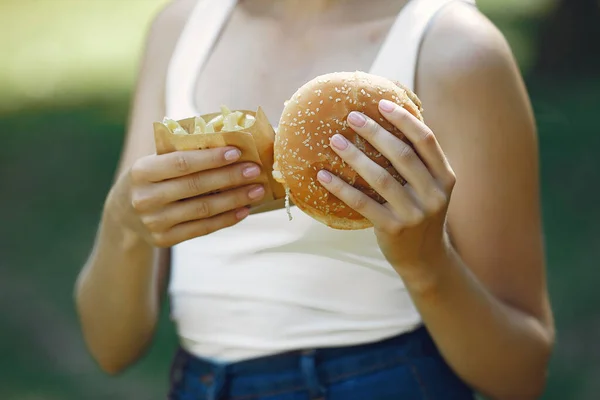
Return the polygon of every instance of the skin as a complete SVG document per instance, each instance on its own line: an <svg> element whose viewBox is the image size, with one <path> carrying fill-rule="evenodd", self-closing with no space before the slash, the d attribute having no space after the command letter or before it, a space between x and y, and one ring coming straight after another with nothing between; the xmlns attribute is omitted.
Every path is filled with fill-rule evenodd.
<svg viewBox="0 0 600 400"><path fill-rule="evenodd" d="M354 112L347 119L352 128L381 152L409 182L404 187L339 134L331 139L332 148L386 199L388 203L380 204L326 171L319 172L318 178L326 188L373 223L381 251L403 279L432 336L451 367L466 381L484 393L499 399L530 399L539 397L545 384L547 366L554 340L554 329L545 280L539 201L536 135L527 96L507 46L500 34L488 23L455 7L443 15L424 44L421 72L420 91L429 123L425 125L396 104L383 102L379 106L383 116L401 130L414 145L413 149L364 115ZM433 37L445 37L450 44L464 36L452 21L465 19L484 35L472 35L465 47L434 56L429 50L438 46ZM435 57L436 63L425 63L428 57ZM455 66L441 69L438 65Z"/></svg>
<svg viewBox="0 0 600 400"><path fill-rule="evenodd" d="M382 252L401 276L434 339L450 366L469 384L495 399L536 399L544 389L548 361L554 342L554 326L546 288L540 210L537 141L529 100L513 57L501 33L482 15L461 3L447 7L435 20L423 41L417 73L416 91L426 107L424 125L399 108L382 113L414 142L415 152L370 121L363 127L353 125L355 131L382 151L409 181L405 187L390 179L350 145L345 148L332 141L332 147L389 201L384 205L374 204L333 176L323 178L322 184L372 221ZM260 199L249 196L256 187L248 185L243 173L248 166L224 158L228 148L155 155L150 125L164 116L163 93L167 63L182 25L195 0L176 0L157 17L151 28L134 100L127 139L115 181L107 197L94 248L76 283L75 298L86 343L101 367L113 375L133 364L145 352L154 332L170 263L168 248L174 244L236 224L247 215L246 206ZM212 190L231 185L237 188L215 195L203 195Z"/></svg>

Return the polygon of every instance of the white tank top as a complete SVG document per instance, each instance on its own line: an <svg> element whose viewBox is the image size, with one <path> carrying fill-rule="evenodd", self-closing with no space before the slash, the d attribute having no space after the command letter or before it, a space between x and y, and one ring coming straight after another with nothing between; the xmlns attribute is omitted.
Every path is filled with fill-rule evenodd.
<svg viewBox="0 0 600 400"><path fill-rule="evenodd" d="M401 279L388 263L379 248L372 229L353 231L333 230L312 219L297 208L292 207L293 220L289 221L285 210L277 210L250 216L237 225L206 236L190 240L173 247L170 285L171 311L182 345L189 351L201 357L226 361L236 361L295 349L359 344L379 340L409 331L421 324L421 319ZM182 33L172 58L167 81L166 99L167 115L172 118L182 119L198 114L193 102L195 81L221 31L238 0L199 0ZM474 4L474 0L412 0L399 13L369 72L400 81L412 89L420 45L429 22L440 9L453 1L465 1Z"/></svg>

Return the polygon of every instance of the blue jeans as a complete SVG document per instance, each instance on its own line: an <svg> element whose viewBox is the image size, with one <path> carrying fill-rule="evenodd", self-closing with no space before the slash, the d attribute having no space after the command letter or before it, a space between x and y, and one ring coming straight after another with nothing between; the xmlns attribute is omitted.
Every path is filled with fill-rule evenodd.
<svg viewBox="0 0 600 400"><path fill-rule="evenodd" d="M421 327L415 331L382 341L365 345L331 348L322 348L291 352L228 364L220 364L198 358L180 349L175 357L171 372L170 400L379 400L474 400L473 391L455 375L441 356L425 328Z"/></svg>

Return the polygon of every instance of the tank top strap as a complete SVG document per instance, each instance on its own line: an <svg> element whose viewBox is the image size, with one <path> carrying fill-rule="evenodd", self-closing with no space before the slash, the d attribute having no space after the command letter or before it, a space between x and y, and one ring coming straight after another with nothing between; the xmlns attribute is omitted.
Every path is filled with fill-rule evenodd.
<svg viewBox="0 0 600 400"><path fill-rule="evenodd" d="M413 90L415 86L415 77L420 48L427 29L437 13L447 5L459 1L475 5L475 0L410 0L399 14L370 69L370 73L396 80Z"/></svg>
<svg viewBox="0 0 600 400"><path fill-rule="evenodd" d="M193 101L196 79L203 67L230 15L237 4L238 0L198 0L186 23L174 50L168 70L166 86L166 98L167 114L170 118L181 119L197 114ZM371 67L369 72L397 80L414 90L416 69L420 47L428 26L434 17L444 6L457 1L469 3L475 5L475 0L411 0L400 12Z"/></svg>
<svg viewBox="0 0 600 400"><path fill-rule="evenodd" d="M167 114L170 118L181 119L197 114L193 103L195 82L228 19L238 0L196 0L198 1L189 17L177 43L169 65L166 84L166 96Z"/></svg>

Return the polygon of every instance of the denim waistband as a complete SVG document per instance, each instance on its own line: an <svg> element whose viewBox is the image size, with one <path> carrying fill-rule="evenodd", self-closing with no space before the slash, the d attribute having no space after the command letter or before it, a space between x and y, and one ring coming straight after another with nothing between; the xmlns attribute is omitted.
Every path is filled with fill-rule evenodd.
<svg viewBox="0 0 600 400"><path fill-rule="evenodd" d="M200 358L180 349L173 366L171 383L175 388L183 380L185 385L201 385L211 392L202 398L219 399L225 384L233 399L252 399L254 393L276 393L299 389L309 389L311 399L318 399L322 397L323 387L348 378L380 370L421 358L441 358L438 351L424 326L413 331L374 343L342 347L309 349L294 351L232 363L220 363Z"/></svg>
<svg viewBox="0 0 600 400"><path fill-rule="evenodd" d="M180 349L187 361L186 369L200 375L212 372L216 369L225 369L229 375L244 375L278 373L287 370L297 369L302 356L310 354L321 364L326 365L333 361L349 357L374 358L385 358L389 356L396 358L401 355L415 357L437 355L437 350L424 327L420 327L416 330L374 343L359 345L340 347L322 348L293 351L237 362L231 363L220 363L200 358L189 354L185 350ZM387 350L393 350L392 354Z"/></svg>

